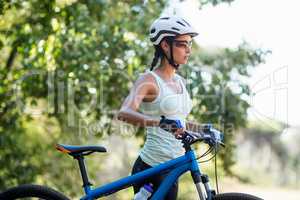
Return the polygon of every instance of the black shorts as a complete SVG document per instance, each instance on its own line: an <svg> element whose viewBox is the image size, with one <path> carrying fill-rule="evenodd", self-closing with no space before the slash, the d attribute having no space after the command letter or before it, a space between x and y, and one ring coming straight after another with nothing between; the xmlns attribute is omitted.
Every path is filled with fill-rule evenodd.
<svg viewBox="0 0 300 200"><path fill-rule="evenodd" d="M150 178L142 182L134 184L133 186L134 190L135 195L145 183L152 183L154 191L156 191L160 184L168 174L168 172L164 172L164 173L158 175ZM134 174L147 169L151 168L151 166L147 164L139 157L138 157L134 164L132 171L132 174ZM165 200L176 200L178 191L178 179L172 186L167 194L165 198Z"/></svg>

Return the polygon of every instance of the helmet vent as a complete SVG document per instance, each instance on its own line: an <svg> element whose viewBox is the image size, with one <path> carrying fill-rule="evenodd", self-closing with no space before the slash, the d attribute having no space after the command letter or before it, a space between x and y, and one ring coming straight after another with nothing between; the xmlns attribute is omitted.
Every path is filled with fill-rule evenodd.
<svg viewBox="0 0 300 200"><path fill-rule="evenodd" d="M153 29L152 28L150 32L151 34L155 32L155 28L154 28Z"/></svg>
<svg viewBox="0 0 300 200"><path fill-rule="evenodd" d="M187 26L185 25L181 22L180 21L176 21L177 23L183 26Z"/></svg>
<svg viewBox="0 0 300 200"><path fill-rule="evenodd" d="M180 31L180 29L173 27L172 28L173 30Z"/></svg>
<svg viewBox="0 0 300 200"><path fill-rule="evenodd" d="M159 19L165 20L168 20L170 18L168 17L163 17Z"/></svg>
<svg viewBox="0 0 300 200"><path fill-rule="evenodd" d="M186 21L183 19L182 19L189 27L191 25Z"/></svg>

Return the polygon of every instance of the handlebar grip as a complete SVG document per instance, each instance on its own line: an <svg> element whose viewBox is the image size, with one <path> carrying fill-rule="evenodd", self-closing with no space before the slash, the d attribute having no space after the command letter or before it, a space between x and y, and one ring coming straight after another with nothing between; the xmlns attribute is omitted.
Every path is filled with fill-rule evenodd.
<svg viewBox="0 0 300 200"><path fill-rule="evenodd" d="M183 139L187 140L188 143L192 144L198 141L203 141L208 144L213 146L217 144L219 144L223 147L225 147L225 145L223 141L224 140L223 133L222 133L219 131L210 127L210 129L208 132L208 128L206 131L200 132L185 131L186 135L186 136L181 139L185 140Z"/></svg>

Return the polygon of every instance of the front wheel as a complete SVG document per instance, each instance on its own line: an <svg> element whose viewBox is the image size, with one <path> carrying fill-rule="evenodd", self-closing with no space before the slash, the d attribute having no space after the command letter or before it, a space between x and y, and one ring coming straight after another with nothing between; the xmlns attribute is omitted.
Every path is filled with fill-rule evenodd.
<svg viewBox="0 0 300 200"><path fill-rule="evenodd" d="M258 197L256 197L252 195L241 193L221 193L223 194L218 194L213 197L212 200L264 200Z"/></svg>
<svg viewBox="0 0 300 200"><path fill-rule="evenodd" d="M62 194L50 188L44 186L27 184L26 185L22 185L12 188L9 189L0 194L0 200L15 200L19 199L34 200L34 199L39 200L71 200Z"/></svg>

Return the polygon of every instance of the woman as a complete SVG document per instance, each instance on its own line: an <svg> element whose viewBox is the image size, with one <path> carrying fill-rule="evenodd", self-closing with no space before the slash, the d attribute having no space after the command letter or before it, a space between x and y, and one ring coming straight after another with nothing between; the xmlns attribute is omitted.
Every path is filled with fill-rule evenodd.
<svg viewBox="0 0 300 200"><path fill-rule="evenodd" d="M145 127L147 134L145 143L132 169L133 174L174 158L181 156L185 152L179 139L184 130L198 127L191 123L186 123L185 119L190 112L192 107L192 102L184 83L184 79L176 73L181 64L186 64L191 53L192 37L198 35L188 22L181 18L173 16L171 17L163 17L155 20L150 29L150 39L155 48L155 54L150 71L141 75L135 83L128 96L125 100L118 115L118 119L134 125ZM167 174L165 173L147 180L153 184L153 189L156 190L161 182ZM168 193L166 199L173 200L177 198L178 185L177 181ZM144 183L134 185L134 192L137 193ZM156 66L160 60L159 66Z"/></svg>

